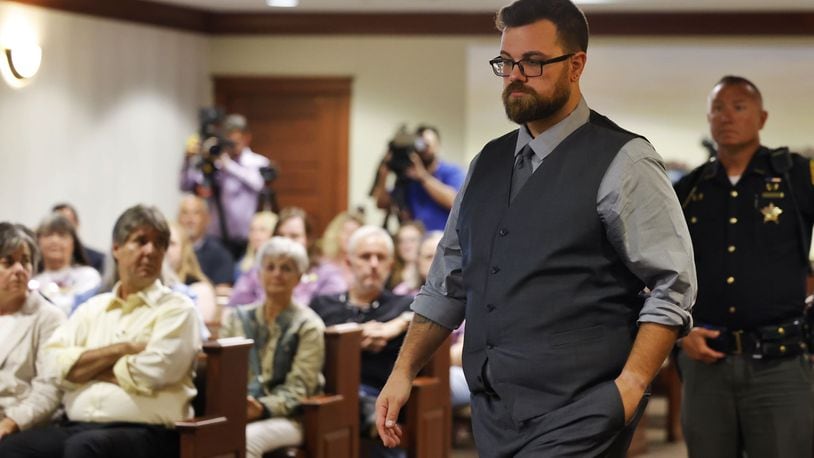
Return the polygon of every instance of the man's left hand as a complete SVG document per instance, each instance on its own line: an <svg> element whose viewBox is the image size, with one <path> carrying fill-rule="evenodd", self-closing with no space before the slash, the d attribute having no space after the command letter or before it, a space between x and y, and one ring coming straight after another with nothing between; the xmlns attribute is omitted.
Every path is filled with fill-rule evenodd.
<svg viewBox="0 0 814 458"><path fill-rule="evenodd" d="M632 419L640 403L645 391L645 386L623 372L614 380L622 400L624 408L624 420L626 424Z"/></svg>

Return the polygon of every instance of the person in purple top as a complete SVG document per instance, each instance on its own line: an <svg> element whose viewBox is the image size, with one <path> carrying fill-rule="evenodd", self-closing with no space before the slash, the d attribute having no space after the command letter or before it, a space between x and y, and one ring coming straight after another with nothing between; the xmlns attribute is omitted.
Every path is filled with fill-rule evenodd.
<svg viewBox="0 0 814 458"><path fill-rule="evenodd" d="M315 262L315 255L310 255L310 267L302 276L292 295L293 301L301 305L308 305L314 296L327 294L336 294L347 290L348 286L342 271L333 264ZM278 221L274 231L274 235L289 238L303 245L309 253L313 253L313 227L307 214L299 207L287 207L280 212ZM260 282L256 266L240 277L233 289L228 305L232 307L253 303L262 300L264 296L264 289Z"/></svg>
<svg viewBox="0 0 814 458"><path fill-rule="evenodd" d="M223 233L219 212L211 190L206 189L204 175L200 167L200 149L197 144L187 148L181 173L180 187L182 191L192 192L209 200L211 214L208 234L222 239L234 258L239 257L245 249L251 220L257 208L259 195L265 183L260 170L271 165L266 157L253 152L249 146L251 140L251 136L245 116L234 114L226 117L223 128L231 145L224 149L215 162L214 180L219 189L220 201L227 234Z"/></svg>

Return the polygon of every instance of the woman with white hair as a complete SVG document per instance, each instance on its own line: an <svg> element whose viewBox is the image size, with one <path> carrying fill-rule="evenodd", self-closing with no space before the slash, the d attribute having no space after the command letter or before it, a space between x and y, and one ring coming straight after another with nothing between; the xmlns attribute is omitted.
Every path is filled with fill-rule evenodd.
<svg viewBox="0 0 814 458"><path fill-rule="evenodd" d="M246 438L247 458L260 457L267 451L300 444L303 439L302 426L294 416L302 399L320 392L323 383L321 371L325 356L324 339L324 326L320 318L310 309L292 301L293 292L308 264L308 255L301 244L283 237L273 237L259 248L257 255L258 277L265 291L265 299L257 303L240 307L230 316L221 332L221 337L241 336L255 340L250 351Z"/></svg>

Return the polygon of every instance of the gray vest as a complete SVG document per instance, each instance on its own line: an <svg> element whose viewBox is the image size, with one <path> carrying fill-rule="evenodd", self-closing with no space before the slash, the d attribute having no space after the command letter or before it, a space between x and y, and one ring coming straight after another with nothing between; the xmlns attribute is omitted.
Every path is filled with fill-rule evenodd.
<svg viewBox="0 0 814 458"><path fill-rule="evenodd" d="M472 391L484 390L481 370L488 357L494 390L505 401L516 422L559 408L597 384L614 379L620 372L629 354L642 301L639 294L644 285L623 264L607 239L603 222L598 214L596 198L602 178L621 147L637 135L622 130L606 118L591 111L590 121L562 141L537 169L509 207L509 192L517 131L488 143L479 157L462 200L457 228L463 255L463 280L467 295L465 344L463 356L466 377Z"/></svg>

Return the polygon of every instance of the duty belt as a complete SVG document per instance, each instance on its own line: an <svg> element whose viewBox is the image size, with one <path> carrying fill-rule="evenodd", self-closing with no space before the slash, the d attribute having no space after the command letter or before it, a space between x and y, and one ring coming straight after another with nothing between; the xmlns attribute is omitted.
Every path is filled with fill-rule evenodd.
<svg viewBox="0 0 814 458"><path fill-rule="evenodd" d="M700 324L704 328L721 331L717 338L707 338L707 345L714 350L731 355L747 355L757 359L769 359L799 355L807 350L806 339L806 327L803 319L799 318L779 324L763 326L750 330L730 330L726 328Z"/></svg>

